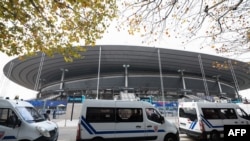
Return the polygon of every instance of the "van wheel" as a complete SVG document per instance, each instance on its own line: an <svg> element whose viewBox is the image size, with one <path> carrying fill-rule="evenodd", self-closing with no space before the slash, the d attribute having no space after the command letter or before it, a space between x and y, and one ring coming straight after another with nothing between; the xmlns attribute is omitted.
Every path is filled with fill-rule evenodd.
<svg viewBox="0 0 250 141"><path fill-rule="evenodd" d="M92 139L92 141L104 141L104 139L100 137L95 137L97 138Z"/></svg>
<svg viewBox="0 0 250 141"><path fill-rule="evenodd" d="M220 141L220 136L218 132L216 131L212 131L214 132L211 132L210 136L210 140L213 141Z"/></svg>
<svg viewBox="0 0 250 141"><path fill-rule="evenodd" d="M164 139L164 141L176 141L176 139L174 135L168 134L170 135L166 135Z"/></svg>

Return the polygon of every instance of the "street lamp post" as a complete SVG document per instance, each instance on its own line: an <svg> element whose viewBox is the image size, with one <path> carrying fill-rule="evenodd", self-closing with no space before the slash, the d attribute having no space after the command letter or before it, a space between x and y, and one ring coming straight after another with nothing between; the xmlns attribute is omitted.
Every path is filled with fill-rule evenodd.
<svg viewBox="0 0 250 141"><path fill-rule="evenodd" d="M212 76L216 79L216 82L218 86L220 95L222 94L222 90L219 78L221 76L219 75L214 75L216 76Z"/></svg>
<svg viewBox="0 0 250 141"><path fill-rule="evenodd" d="M126 88L125 92L127 93L128 83L128 67L130 67L130 65L128 64L124 64L123 66L125 69L125 90Z"/></svg>
<svg viewBox="0 0 250 141"><path fill-rule="evenodd" d="M74 92L73 97L72 109L71 114L71 120L72 122L74 108L75 98L75 94Z"/></svg>

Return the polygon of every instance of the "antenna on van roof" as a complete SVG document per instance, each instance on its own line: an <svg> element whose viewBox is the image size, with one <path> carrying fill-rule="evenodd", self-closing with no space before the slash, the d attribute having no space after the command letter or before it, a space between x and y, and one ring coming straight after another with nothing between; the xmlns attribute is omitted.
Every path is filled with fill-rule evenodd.
<svg viewBox="0 0 250 141"><path fill-rule="evenodd" d="M19 96L17 94L14 98L15 101L16 99L16 104L18 104Z"/></svg>
<svg viewBox="0 0 250 141"><path fill-rule="evenodd" d="M14 98L14 100L19 100L19 96L17 94Z"/></svg>

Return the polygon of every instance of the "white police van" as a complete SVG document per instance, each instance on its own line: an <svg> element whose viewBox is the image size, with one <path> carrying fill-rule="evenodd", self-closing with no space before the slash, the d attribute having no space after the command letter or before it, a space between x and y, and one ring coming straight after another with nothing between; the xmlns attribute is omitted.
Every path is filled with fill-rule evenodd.
<svg viewBox="0 0 250 141"><path fill-rule="evenodd" d="M0 140L3 141L19 141L23 140L28 141L56 141L58 138L58 128L57 124L51 121L45 120L43 116L39 114L37 110L30 103L20 100L13 100L0 98Z"/></svg>
<svg viewBox="0 0 250 141"><path fill-rule="evenodd" d="M89 140L94 141L114 140L133 141L140 140L163 141L179 141L179 134L177 126L175 124L168 121L155 109L153 105L148 102L140 101L134 101L112 100L86 100L83 102L81 114L79 121L76 138L76 141L85 141Z"/></svg>
<svg viewBox="0 0 250 141"><path fill-rule="evenodd" d="M250 119L246 112L242 109L236 104L232 103L223 103L203 102L180 102L178 106L178 125L180 132L199 139L206 139L214 141L217 141L223 138L224 138L224 125L250 125Z"/></svg>

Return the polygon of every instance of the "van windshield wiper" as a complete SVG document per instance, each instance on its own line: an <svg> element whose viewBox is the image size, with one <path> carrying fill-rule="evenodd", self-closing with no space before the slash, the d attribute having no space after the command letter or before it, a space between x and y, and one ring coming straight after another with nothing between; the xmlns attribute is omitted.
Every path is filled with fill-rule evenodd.
<svg viewBox="0 0 250 141"><path fill-rule="evenodd" d="M37 122L44 121L46 120L43 118L38 118L33 121Z"/></svg>

